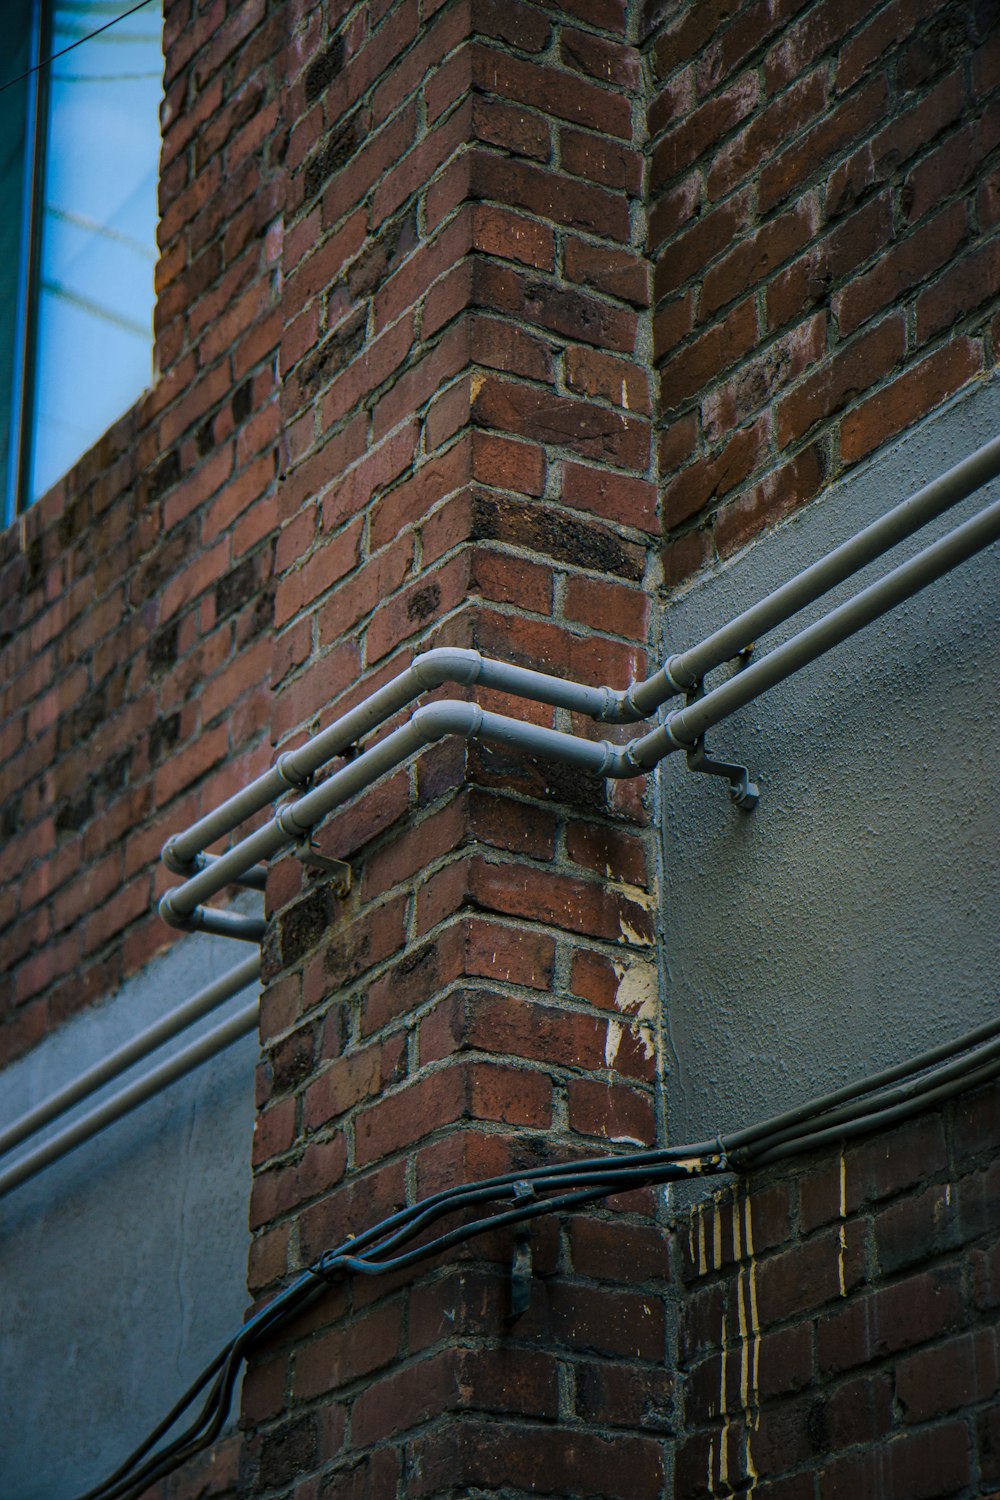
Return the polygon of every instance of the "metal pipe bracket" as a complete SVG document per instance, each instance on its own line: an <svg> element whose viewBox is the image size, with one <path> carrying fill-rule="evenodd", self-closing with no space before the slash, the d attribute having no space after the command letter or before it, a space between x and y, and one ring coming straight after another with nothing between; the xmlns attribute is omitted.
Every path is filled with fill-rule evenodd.
<svg viewBox="0 0 1000 1500"><path fill-rule="evenodd" d="M529 1309L533 1271L533 1263L530 1228L525 1222L517 1229L511 1264L510 1291L510 1308L505 1321L512 1323L518 1320ZM513 1185L513 1196L516 1203L523 1203L535 1198L534 1186L528 1180L520 1180Z"/></svg>
<svg viewBox="0 0 1000 1500"><path fill-rule="evenodd" d="M687 769L696 773L720 776L729 781L729 796L733 805L742 811L749 812L758 804L760 794L758 785L750 779L748 766L715 759L709 756L704 734L694 745L686 751L685 758ZM686 704L692 704L704 695L704 683L699 681L686 695Z"/></svg>
<svg viewBox="0 0 1000 1500"><path fill-rule="evenodd" d="M685 760L689 771L720 776L730 780L729 795L733 804L742 811L749 812L754 808L759 800L759 788L756 783L750 780L748 766L716 760L708 756L704 737L686 753Z"/></svg>
<svg viewBox="0 0 1000 1500"><path fill-rule="evenodd" d="M352 887L353 872L350 864L325 854L316 844L312 837L308 834L294 844L294 852L305 867L335 877L334 889L337 896L344 900L350 892Z"/></svg>

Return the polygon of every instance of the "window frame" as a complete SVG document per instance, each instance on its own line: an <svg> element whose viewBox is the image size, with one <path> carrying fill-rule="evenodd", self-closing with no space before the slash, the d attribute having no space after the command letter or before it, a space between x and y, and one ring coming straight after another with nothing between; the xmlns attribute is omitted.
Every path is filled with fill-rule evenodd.
<svg viewBox="0 0 1000 1500"><path fill-rule="evenodd" d="M20 207L17 245L16 306L10 352L9 426L6 465L0 452L0 523L8 527L26 512L44 492L32 493L38 434L38 400L39 342L42 324L43 260L52 89L50 64L55 62L55 18L59 0L27 0L28 40L23 118L23 163L20 175ZM102 433L96 429L68 466L66 473ZM160 18L160 55L162 64L163 18L162 0L154 0L154 7ZM151 323L148 350L151 377L155 352ZM158 100L163 103L162 75ZM151 309L155 309L155 282Z"/></svg>
<svg viewBox="0 0 1000 1500"><path fill-rule="evenodd" d="M29 487L33 442L33 405L44 182L46 161L49 88L48 67L43 64L51 49L52 9L44 0L32 0L28 65L33 70L28 77L25 113L25 150L22 180L18 291L11 373L11 415L5 499L6 520L8 525L30 506Z"/></svg>

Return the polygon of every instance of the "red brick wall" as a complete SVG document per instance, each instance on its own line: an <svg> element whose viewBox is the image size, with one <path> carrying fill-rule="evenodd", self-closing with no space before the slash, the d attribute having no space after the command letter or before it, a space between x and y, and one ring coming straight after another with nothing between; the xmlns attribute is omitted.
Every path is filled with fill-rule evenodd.
<svg viewBox="0 0 1000 1500"><path fill-rule="evenodd" d="M283 408L289 448L276 567L276 733L289 744L398 672L418 648L455 643L562 673L622 683L644 666L656 531L640 201L644 115L638 53L625 42L623 7L593 0L552 12L521 4L356 6L331 36L310 8L294 50L284 288L295 309L282 342ZM642 797L491 750L443 742L325 827L322 847L353 862L355 886L346 902L287 860L272 873L254 1194L252 1288L265 1293L343 1234L436 1187L620 1138L651 1140L657 1135L656 1031L636 1022L653 939L652 861ZM336 1290L248 1376L244 1400L253 1491L296 1495L429 1494L503 1482L513 1495L541 1486L637 1497L660 1494L670 1378L665 1369L665 1255L645 1194L611 1212L534 1231L535 1288L529 1313L507 1324L510 1237L482 1242L423 1273ZM552 710L480 698L550 724Z"/></svg>
<svg viewBox="0 0 1000 1500"><path fill-rule="evenodd" d="M989 15L970 6L678 3L571 0L553 7L508 0L206 6L170 0L157 341L160 379L146 399L3 542L4 714L0 763L11 882L0 899L6 1058L141 965L169 936L151 913L159 845L171 833L433 644L454 644L615 686L646 667L661 589L732 550L993 364L997 40L972 45ZM657 995L655 839L642 786L605 786L500 752L444 742L330 821L320 843L355 869L348 898L286 858L269 877L250 1289L262 1298L336 1238L441 1185L570 1153L663 1138L663 1063ZM245 1434L163 1492L239 1491L308 1500L482 1490L649 1497L671 1493L675 1431L678 1493L726 1492L719 1454L747 1488L743 1396L711 1409L723 1326L737 1340L754 1276L747 1261L672 1267L659 1203L643 1194L570 1220L537 1222L531 1310L507 1323L510 1239L482 1241L421 1274L335 1290L247 1375ZM763 1294L752 1458L762 1494L796 1500L828 1460L865 1493L864 1448L883 1434L849 1425L912 1376L881 1345L862 1373L821 1364L818 1327L908 1294L927 1299L938 1261L916 1218L948 1183L974 1201L995 1127L954 1110L928 1192L905 1174L934 1122L906 1131L884 1171L875 1145L850 1154L843 1222L826 1165L752 1184L750 1212ZM961 1269L954 1323L931 1325L914 1358L987 1359L989 1225L939 1250ZM926 1432L979 1434L967 1492L993 1483L987 1395L971 1394L960 1415L894 1406L900 1454ZM763 1372L801 1365L809 1344L811 1388L763 1388ZM483 703L565 727L563 715L479 693ZM889 1264L882 1248L893 1221L915 1260ZM681 1309L680 1391L674 1392L674 1320Z"/></svg>
<svg viewBox="0 0 1000 1500"><path fill-rule="evenodd" d="M1000 42L995 5L914 0L759 4L744 0L699 0L688 4L650 5L652 84L649 170L650 248L654 259L654 346L660 381L660 444L667 581L680 581L714 556L726 556L995 364L1000 261L997 148L1000 143Z"/></svg>
<svg viewBox="0 0 1000 1500"><path fill-rule="evenodd" d="M1000 1140L1000 1092L995 1085L900 1127L794 1170L762 1172L684 1217L673 1238L678 1272L685 1286L677 1363L678 1403L683 1412L676 1463L676 1499L749 1492L761 1500L800 1500L857 1494L896 1500L1000 1493L1000 1334L1000 1178L995 1157Z"/></svg>
<svg viewBox="0 0 1000 1500"><path fill-rule="evenodd" d="M0 772L5 884L0 901L0 1060L11 1060L73 1012L97 1001L171 938L153 909L160 882L159 851L165 837L268 763L275 481L281 458L275 363L281 330L280 292L282 141L276 126L281 81L275 63L284 28L255 0L236 6L223 26L215 9L194 16L188 0L166 6L166 80L156 321L157 380L153 388L52 491L0 537Z"/></svg>

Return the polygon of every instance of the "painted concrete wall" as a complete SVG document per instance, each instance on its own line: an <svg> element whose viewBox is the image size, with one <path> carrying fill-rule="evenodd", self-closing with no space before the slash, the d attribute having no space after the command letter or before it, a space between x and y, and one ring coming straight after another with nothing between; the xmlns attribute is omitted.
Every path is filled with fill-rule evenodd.
<svg viewBox="0 0 1000 1500"><path fill-rule="evenodd" d="M246 1305L247 1220L257 1037L250 1035L0 1201L0 1492L6 1500L67 1500L104 1476L165 1412L193 1377L240 1325ZM8 1123L245 957L244 945L192 935L102 1005L74 1020L5 1072L0 1121ZM56 1130L252 999L253 989L245 991L51 1127Z"/></svg>
<svg viewBox="0 0 1000 1500"><path fill-rule="evenodd" d="M661 780L664 874L662 985L672 1060L672 1136L696 1139L765 1115L962 1031L987 1016L997 1000L1000 799L995 708L1000 642L1000 548L994 546L715 729L707 741L717 757L747 762L762 791L761 803L749 816L730 807L723 781L687 772L679 755L666 762ZM1000 431L1000 383L994 381L952 404L725 567L701 579L668 613L666 652L690 645ZM770 636L760 649L772 646L1000 494L996 482Z"/></svg>

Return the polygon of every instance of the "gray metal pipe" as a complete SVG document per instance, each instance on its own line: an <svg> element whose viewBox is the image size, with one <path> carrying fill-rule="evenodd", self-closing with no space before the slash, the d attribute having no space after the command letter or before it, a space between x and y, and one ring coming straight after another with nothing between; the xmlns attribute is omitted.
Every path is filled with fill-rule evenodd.
<svg viewBox="0 0 1000 1500"><path fill-rule="evenodd" d="M266 920L221 909L209 907L200 907L187 918L180 920L162 902L158 912L167 925L188 930L197 930L207 934L257 944L261 942L267 929ZM226 884L240 884L237 879Z"/></svg>
<svg viewBox="0 0 1000 1500"><path fill-rule="evenodd" d="M689 749L713 726L910 597L1000 537L1000 499L904 563L697 701L669 715L663 726L629 745L628 754L641 769L648 769L672 750Z"/></svg>
<svg viewBox="0 0 1000 1500"><path fill-rule="evenodd" d="M236 879L241 870L306 837L312 828L344 802L398 766L424 746L449 734L488 739L518 749L523 753L561 761L603 776L634 776L642 770L627 759L627 748L579 737L488 712L471 703L447 700L417 708L409 721L295 801L280 809L273 819L181 885L166 893L159 904L160 916L173 926L205 925L208 919L227 916L199 905Z"/></svg>
<svg viewBox="0 0 1000 1500"><path fill-rule="evenodd" d="M636 722L648 715L635 712L626 703L627 693L602 686L595 687L483 657L478 651L463 648L436 648L417 657L409 668L296 750L281 755L274 766L181 833L168 840L161 857L172 872L186 876L195 873L197 856L210 844L223 837L291 789L306 787L312 776L328 762L417 699L423 693L449 683L483 686L611 722Z"/></svg>
<svg viewBox="0 0 1000 1500"><path fill-rule="evenodd" d="M197 855L289 790L305 787L320 768L425 693L447 683L483 686L584 714L602 723L640 723L665 702L701 680L708 671L727 660L1000 473L1000 437L987 444L688 651L673 655L655 674L621 689L577 683L484 657L478 651L462 648L436 648L416 658L412 665L298 749L279 756L276 765L165 844L162 859L174 873L190 876Z"/></svg>
<svg viewBox="0 0 1000 1500"><path fill-rule="evenodd" d="M97 1134L118 1119L253 1030L258 1023L259 1003L254 1001L167 1061L152 1070L83 1117L0 1172L0 1196L4 1195Z"/></svg>
<svg viewBox="0 0 1000 1500"><path fill-rule="evenodd" d="M252 867L243 873L237 882L242 888L265 892L268 870L264 864ZM219 857L202 852L195 855L188 868L174 873L181 873L190 874L209 867Z"/></svg>
<svg viewBox="0 0 1000 1500"><path fill-rule="evenodd" d="M878 519L689 650L669 657L662 671L631 689L630 697L644 718L669 697L700 682L707 672L735 656L756 640L843 581L1000 474L1000 437L987 443Z"/></svg>
<svg viewBox="0 0 1000 1500"><path fill-rule="evenodd" d="M83 1073L62 1089L0 1131L0 1155L6 1153L169 1040L208 1014L259 977L261 965L260 954L254 954L242 962Z"/></svg>
<svg viewBox="0 0 1000 1500"><path fill-rule="evenodd" d="M255 941L264 933L262 920L208 909L201 904L230 884L246 880L253 867L305 836L320 819L422 746L446 733L477 735L613 777L641 774L671 751L691 748L710 727L993 540L991 507L712 692L670 716L660 727L623 748L542 729L450 701L417 710L408 722L283 809L267 825L220 856L201 856L205 844L225 835L291 787L306 787L315 771L424 692L448 682L482 685L580 712L607 723L641 719L683 686L700 681L704 672L735 654L755 635L773 627L1000 472L1000 438L988 444L686 654L672 658L652 677L621 691L566 681L489 659L472 650L442 647L422 655L404 672L299 749L281 756L274 768L166 844L163 857L169 868L191 877L163 897L159 912L166 922Z"/></svg>

